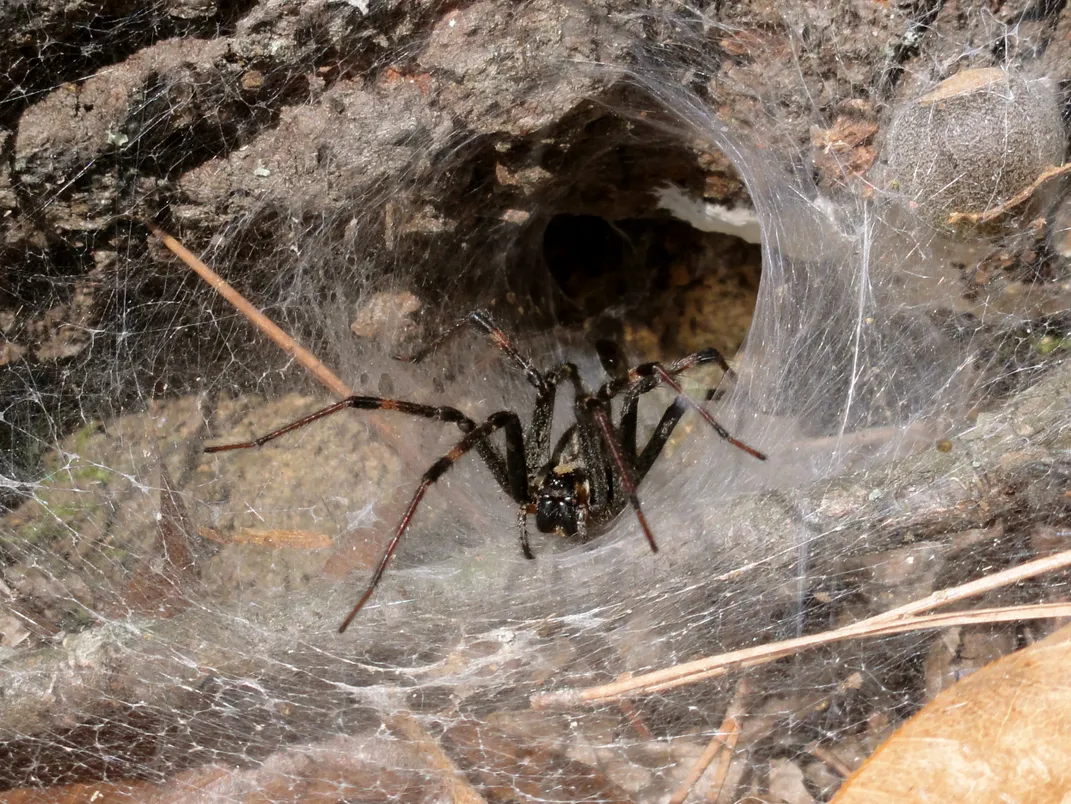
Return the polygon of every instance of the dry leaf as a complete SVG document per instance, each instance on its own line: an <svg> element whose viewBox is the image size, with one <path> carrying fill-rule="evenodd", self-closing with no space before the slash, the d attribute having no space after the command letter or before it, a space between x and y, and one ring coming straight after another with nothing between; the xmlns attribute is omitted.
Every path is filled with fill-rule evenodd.
<svg viewBox="0 0 1071 804"><path fill-rule="evenodd" d="M941 693L915 717L902 726L842 787L834 802L840 804L895 802L970 802L976 804L1019 802L1041 803L1066 801L1071 786L1071 687L1065 681L1071 658L1071 626L1066 626L1045 640L991 664Z"/></svg>
<svg viewBox="0 0 1071 804"><path fill-rule="evenodd" d="M192 543L196 536L182 498L174 489L174 485L164 463L160 461L160 508L157 520L158 531L153 553L145 558L136 569L131 580L123 591L119 603L103 608L109 616L122 616L134 613L150 614L161 617L173 617L191 604L187 593L198 582L199 569Z"/></svg>

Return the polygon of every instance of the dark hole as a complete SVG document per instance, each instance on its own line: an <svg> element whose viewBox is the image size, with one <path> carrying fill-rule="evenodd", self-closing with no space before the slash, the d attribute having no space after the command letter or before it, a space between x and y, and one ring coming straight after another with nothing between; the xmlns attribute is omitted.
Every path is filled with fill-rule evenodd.
<svg viewBox="0 0 1071 804"><path fill-rule="evenodd" d="M552 218L546 227L543 238L543 255L552 277L567 295L575 298L592 281L621 270L625 245L621 234L605 219L592 215L559 214Z"/></svg>

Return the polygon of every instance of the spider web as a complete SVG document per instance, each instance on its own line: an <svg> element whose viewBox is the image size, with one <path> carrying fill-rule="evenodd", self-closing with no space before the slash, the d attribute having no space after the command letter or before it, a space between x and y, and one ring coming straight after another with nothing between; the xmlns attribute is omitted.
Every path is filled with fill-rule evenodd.
<svg viewBox="0 0 1071 804"><path fill-rule="evenodd" d="M2 11L14 36L1 47L5 277L0 292L0 492L0 780L9 791L154 800L283 801L665 801L680 787L731 709L753 715L727 776L706 772L690 795L826 801L842 781L815 744L858 763L953 676L1050 630L1049 622L967 628L938 640L926 631L844 643L768 665L735 674L619 700L531 706L532 695L588 687L705 656L822 631L1066 546L1068 218L1058 177L1031 185L1064 158L1065 11L1053 5L802 4L786 9L679 2L188 2L20 6ZM323 387L151 236L147 220L173 233L357 392L458 407L477 420L506 408L529 420L535 396L523 376L479 333L463 333L418 366L391 360L482 305L541 368L574 360L592 388L605 379L591 343L612 336L635 361L670 360L712 344L733 358L735 382L701 370L686 377L691 396L718 387L711 411L733 435L770 455L764 464L729 446L690 412L639 491L660 550L653 556L630 510L587 545L533 533L534 562L520 556L514 507L473 453L431 488L373 600L343 636L336 633L426 468L460 439L456 428L384 413L343 413L258 449L204 456L204 446L258 436L332 401ZM1066 579L1053 574L987 603L1062 600ZM640 406L646 433L673 399L656 390ZM567 392L555 408L555 438L573 421Z"/></svg>

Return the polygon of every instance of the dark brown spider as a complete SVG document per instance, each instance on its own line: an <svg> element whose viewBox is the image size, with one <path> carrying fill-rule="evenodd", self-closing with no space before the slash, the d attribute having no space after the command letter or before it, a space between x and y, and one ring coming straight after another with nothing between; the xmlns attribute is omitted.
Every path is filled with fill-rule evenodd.
<svg viewBox="0 0 1071 804"><path fill-rule="evenodd" d="M704 349L665 366L654 361L625 370L616 345L602 340L595 346L610 379L592 394L582 383L576 365L564 361L548 372L540 372L516 347L485 310L475 310L412 356L395 358L410 363L420 362L459 330L470 325L480 329L523 371L537 394L531 423L525 432L517 412L498 411L479 424L457 409L373 396L352 396L253 440L205 448L206 454L253 448L347 408L392 411L456 424L465 436L427 470L377 564L367 588L338 628L341 634L372 596L427 489L468 452L475 448L504 492L519 505L520 544L525 558L534 559L528 540L527 518L534 514L538 531L585 539L597 534L631 504L653 553L659 549L641 508L636 489L651 468L687 407L692 406L723 440L762 461L767 456L733 437L702 407L686 396L674 377L693 367L713 361L731 376L733 372L717 349ZM637 449L637 398L664 383L678 394L664 413L642 452ZM557 386L566 380L574 387L574 422L551 449L549 441ZM620 419L616 429L612 421L611 400L622 395ZM489 438L502 429L506 446L504 456Z"/></svg>

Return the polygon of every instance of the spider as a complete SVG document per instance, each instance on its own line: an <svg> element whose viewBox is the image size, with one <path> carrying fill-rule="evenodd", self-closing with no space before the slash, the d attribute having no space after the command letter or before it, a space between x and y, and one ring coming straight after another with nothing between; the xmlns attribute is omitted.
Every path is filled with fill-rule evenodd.
<svg viewBox="0 0 1071 804"><path fill-rule="evenodd" d="M547 372L540 371L493 322L486 309L471 312L414 354L394 359L417 364L467 325L480 330L521 370L537 393L531 423L526 431L516 411L497 411L479 424L455 407L423 404L375 396L353 395L253 440L207 447L205 453L254 448L348 408L391 411L455 424L464 434L454 447L428 467L383 553L364 592L337 629L342 634L372 596L428 488L469 451L476 450L503 491L519 506L518 522L521 551L527 559L535 558L529 543L528 518L533 515L539 532L586 540L605 528L630 504L653 553L659 550L637 497L637 487L647 475L688 406L694 408L724 441L764 462L766 455L733 437L705 408L688 397L674 378L682 372L702 364L714 362L728 375L735 376L723 357L714 347L699 351L666 365L654 361L626 369L617 346L608 341L599 341L595 347L609 379L593 393L583 385L575 364L564 361ZM678 395L664 413L642 451L637 448L637 399L660 385L666 385ZM574 388L574 421L551 448L550 439L556 391L564 381ZM622 396L618 425L612 422L611 400ZM504 433L505 455L490 439L500 429Z"/></svg>

